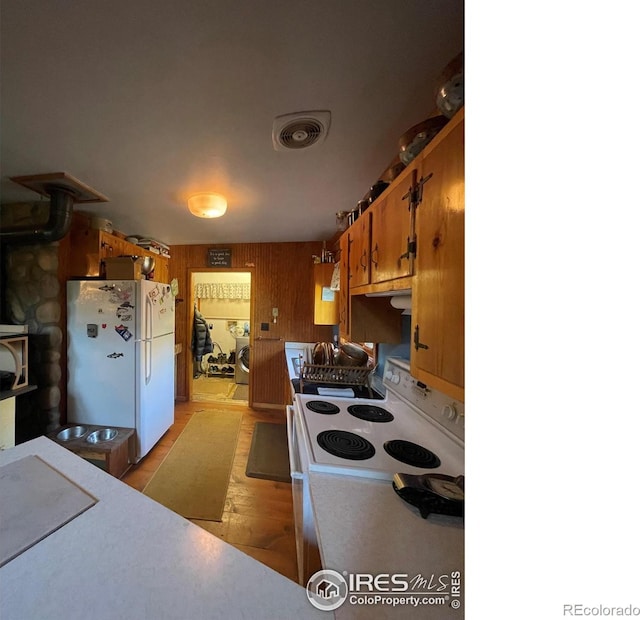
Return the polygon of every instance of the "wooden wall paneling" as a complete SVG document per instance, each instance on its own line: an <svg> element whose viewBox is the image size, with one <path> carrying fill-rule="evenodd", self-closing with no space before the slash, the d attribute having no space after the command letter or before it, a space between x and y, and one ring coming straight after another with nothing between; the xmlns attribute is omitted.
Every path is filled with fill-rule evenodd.
<svg viewBox="0 0 640 620"><path fill-rule="evenodd" d="M290 341L311 342L331 340L332 326L317 326L313 324L314 299L313 294L313 255L320 255L322 248L322 242L287 242L283 243L171 245L170 279L177 278L179 291L176 307L176 343L182 343L184 354L178 356L177 398L181 400L187 400L192 368L191 341L192 313L189 308L190 290L189 271L208 270L207 253L209 248L231 248L231 272L253 267L254 297L254 312L252 330L253 338L281 338L283 342ZM278 369L270 367L271 379L274 383L282 385L286 372L283 355ZM275 396L270 391L262 393L253 389L253 398L255 402L269 403ZM276 324L272 322L272 307L280 309ZM269 330L261 330L261 323L268 324ZM281 395L281 401L272 404L285 405ZM276 376L276 372L280 373L283 380Z"/></svg>
<svg viewBox="0 0 640 620"><path fill-rule="evenodd" d="M254 375L250 382L250 405L256 408L279 408L286 402L286 374L284 350L285 341L279 338L256 337L253 342L250 360L250 375Z"/></svg>

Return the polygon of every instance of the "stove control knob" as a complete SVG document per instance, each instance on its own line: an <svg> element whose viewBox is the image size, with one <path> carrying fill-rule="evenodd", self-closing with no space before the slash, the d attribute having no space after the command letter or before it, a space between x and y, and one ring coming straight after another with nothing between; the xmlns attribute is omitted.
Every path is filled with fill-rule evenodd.
<svg viewBox="0 0 640 620"><path fill-rule="evenodd" d="M384 375L384 378L388 380L391 380L393 376L393 371L389 370L387 370Z"/></svg>
<svg viewBox="0 0 640 620"><path fill-rule="evenodd" d="M451 421L455 420L457 416L457 412L455 404L451 403L453 404L445 405L442 409L441 414L446 418Z"/></svg>
<svg viewBox="0 0 640 620"><path fill-rule="evenodd" d="M400 383L400 376L394 374L391 378L391 382L397 385L398 384Z"/></svg>

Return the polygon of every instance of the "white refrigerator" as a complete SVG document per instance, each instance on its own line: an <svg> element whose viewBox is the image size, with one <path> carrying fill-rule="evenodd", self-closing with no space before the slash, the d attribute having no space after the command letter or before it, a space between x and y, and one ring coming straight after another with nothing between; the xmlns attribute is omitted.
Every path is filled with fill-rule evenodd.
<svg viewBox="0 0 640 620"><path fill-rule="evenodd" d="M170 285L147 280L83 280L67 282L68 370L68 402L67 417L69 422L95 425L134 428L136 441L131 458L135 463L145 456L174 422L174 346L175 306Z"/></svg>

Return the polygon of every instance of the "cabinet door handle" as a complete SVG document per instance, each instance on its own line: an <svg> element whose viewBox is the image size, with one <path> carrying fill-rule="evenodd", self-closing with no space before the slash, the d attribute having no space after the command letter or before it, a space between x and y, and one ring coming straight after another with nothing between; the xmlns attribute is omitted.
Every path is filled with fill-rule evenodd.
<svg viewBox="0 0 640 620"><path fill-rule="evenodd" d="M415 238L413 239L407 236L407 251L399 256L398 263L399 263L404 259L408 260L416 257L417 251L417 242Z"/></svg>
<svg viewBox="0 0 640 620"><path fill-rule="evenodd" d="M423 349L429 349L429 346L419 341L419 325L416 325L415 329L414 330L414 336L413 338L415 350L417 351L422 348Z"/></svg>
<svg viewBox="0 0 640 620"><path fill-rule="evenodd" d="M402 196L402 200L408 199L408 209L411 210L414 205L415 189L417 186L416 179L417 181L417 171L415 168L412 173L410 185L408 191Z"/></svg>
<svg viewBox="0 0 640 620"><path fill-rule="evenodd" d="M406 194L402 196L402 200L409 199L408 208L416 207L421 203L423 194L423 185L433 177L433 173L429 173L426 177L421 177L419 181L417 179L417 171L413 169L411 183L409 189Z"/></svg>
<svg viewBox="0 0 640 620"><path fill-rule="evenodd" d="M426 177L421 177L416 186L415 187L414 204L416 207L422 202L423 192L423 185L427 182L433 177L433 173L429 173Z"/></svg>
<svg viewBox="0 0 640 620"><path fill-rule="evenodd" d="M360 259L360 264L364 271L366 272L367 268L366 261L366 256L367 254L365 249Z"/></svg>
<svg viewBox="0 0 640 620"><path fill-rule="evenodd" d="M371 254L371 261L375 266L377 269L378 265L378 246L377 241L375 247L372 251ZM374 255L375 253L375 257L374 259Z"/></svg>

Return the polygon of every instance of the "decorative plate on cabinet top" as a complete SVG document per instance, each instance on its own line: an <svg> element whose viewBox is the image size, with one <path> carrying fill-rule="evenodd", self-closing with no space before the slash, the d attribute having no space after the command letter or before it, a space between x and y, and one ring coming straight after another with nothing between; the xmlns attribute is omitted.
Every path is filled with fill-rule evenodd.
<svg viewBox="0 0 640 620"><path fill-rule="evenodd" d="M460 53L445 67L438 81L438 85L436 91L436 105L439 111L448 118L452 118L459 109L463 107L464 103L464 54Z"/></svg>
<svg viewBox="0 0 640 620"><path fill-rule="evenodd" d="M399 140L399 158L403 164L408 165L450 120L445 115L439 115L427 119L411 127Z"/></svg>

